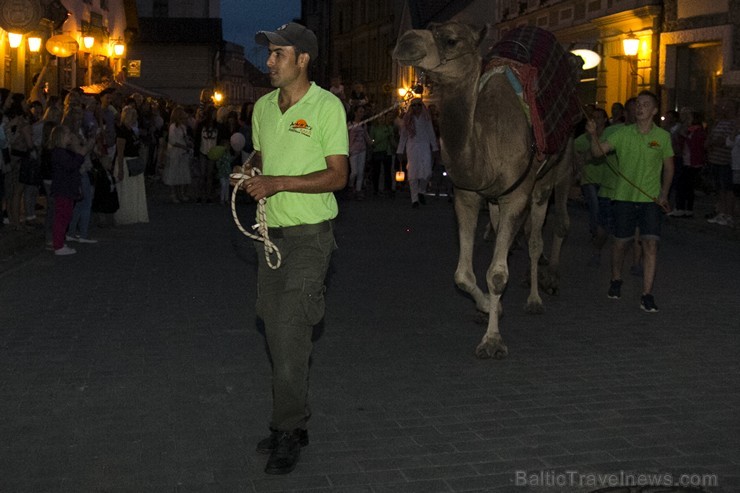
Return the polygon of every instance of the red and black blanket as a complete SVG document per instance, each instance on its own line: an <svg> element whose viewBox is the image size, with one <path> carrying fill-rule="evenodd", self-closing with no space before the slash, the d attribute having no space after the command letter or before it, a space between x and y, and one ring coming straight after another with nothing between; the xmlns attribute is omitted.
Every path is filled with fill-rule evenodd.
<svg viewBox="0 0 740 493"><path fill-rule="evenodd" d="M532 26L523 26L508 32L490 51L484 64L484 72L501 65L509 66L513 70L523 87L523 96L529 107L537 149L540 154L552 154L559 151L571 134L573 126L580 118L580 104L576 92L576 72L569 60L571 56L559 43L553 34L548 31Z"/></svg>

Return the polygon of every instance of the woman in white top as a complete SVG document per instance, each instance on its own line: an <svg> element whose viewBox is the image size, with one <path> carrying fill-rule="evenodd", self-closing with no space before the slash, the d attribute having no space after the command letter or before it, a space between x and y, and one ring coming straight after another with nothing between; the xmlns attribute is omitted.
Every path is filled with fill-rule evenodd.
<svg viewBox="0 0 740 493"><path fill-rule="evenodd" d="M192 158L192 144L187 134L187 114L182 106L176 106L171 112L167 149L167 163L163 173L163 182L171 187L171 193L170 198L173 203L185 202L189 200L185 193L187 186L191 183L190 162Z"/></svg>

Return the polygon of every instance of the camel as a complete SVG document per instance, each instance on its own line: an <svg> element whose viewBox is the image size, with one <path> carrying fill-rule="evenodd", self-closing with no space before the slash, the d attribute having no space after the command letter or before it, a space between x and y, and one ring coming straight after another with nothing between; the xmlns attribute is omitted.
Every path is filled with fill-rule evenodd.
<svg viewBox="0 0 740 493"><path fill-rule="evenodd" d="M544 309L538 290L538 262L543 250L542 230L551 194L555 196L554 237L546 283L550 291L557 292L560 249L569 227L566 203L572 180L572 138L568 138L558 153L547 156L543 162L535 158L532 131L517 94L504 73L486 74L485 80L481 78L481 58L478 47L487 32L455 21L442 24L431 24L427 30L409 30L400 37L392 56L403 66L414 66L430 77L439 96L441 156L455 189L454 205L458 223L459 256L454 278L457 286L472 297L478 310L488 314L486 331L474 352L476 357L501 359L509 354L499 330L499 318L502 313L501 297L509 280L507 256L517 233L524 223L530 258L530 291L526 306L527 312L540 313ZM473 271L473 248L479 213L484 200L489 203L490 218L496 234L492 260L486 274L487 294L480 289Z"/></svg>

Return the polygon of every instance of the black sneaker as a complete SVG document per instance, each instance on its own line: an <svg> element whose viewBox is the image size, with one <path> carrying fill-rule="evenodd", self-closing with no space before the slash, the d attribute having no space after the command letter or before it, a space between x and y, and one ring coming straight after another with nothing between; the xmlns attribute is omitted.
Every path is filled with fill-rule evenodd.
<svg viewBox="0 0 740 493"><path fill-rule="evenodd" d="M653 295L649 294L645 294L641 296L640 308L646 312L652 313L660 311L655 303Z"/></svg>
<svg viewBox="0 0 740 493"><path fill-rule="evenodd" d="M277 438L277 444L271 453L265 468L265 473L278 475L287 474L294 470L299 460L301 447L300 438L300 430L295 430L288 432L279 432Z"/></svg>
<svg viewBox="0 0 740 493"><path fill-rule="evenodd" d="M257 453L269 454L277 447L279 436L281 432L271 429L270 436L263 439L258 442L256 449ZM307 430L303 429L298 429L297 431L301 447L309 446L309 440Z"/></svg>
<svg viewBox="0 0 740 493"><path fill-rule="evenodd" d="M622 280L612 280L610 283L610 287L608 291L608 297L612 299L621 299L621 290Z"/></svg>
<svg viewBox="0 0 740 493"><path fill-rule="evenodd" d="M419 201L422 205L425 205L426 203L426 198L424 193L419 193L418 197Z"/></svg>

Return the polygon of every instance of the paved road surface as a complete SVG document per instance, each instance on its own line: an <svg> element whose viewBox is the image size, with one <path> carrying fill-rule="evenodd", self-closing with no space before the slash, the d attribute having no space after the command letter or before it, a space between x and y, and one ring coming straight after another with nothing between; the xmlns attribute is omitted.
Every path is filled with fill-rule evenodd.
<svg viewBox="0 0 740 493"><path fill-rule="evenodd" d="M647 314L639 310L640 279L626 275L621 301L607 299L608 266L589 267L584 210L573 208L573 229L566 246L561 296L545 298L545 315L525 315L525 252L511 253L512 282L506 294L502 328L511 355L504 361L478 361L471 355L482 334L472 303L451 282L456 260L455 224L450 203L438 198L416 211L402 199L343 202L337 232L339 247L330 273L327 316L317 331L312 370L311 442L295 472L283 478L263 474L265 457L254 452L255 442L266 433L270 404L269 369L263 336L254 315L255 253L221 206L152 204L150 224L97 230L98 245L79 245L80 254L61 259L41 250L0 273L0 492L230 492L313 491L317 492L590 491L602 486L595 474L695 474L719 482L707 492L740 491L740 305L737 301L740 252L734 239L669 225L661 249L655 295L661 313ZM490 255L490 244L480 239L476 252L481 274ZM241 214L248 223L251 210L242 204Z"/></svg>

